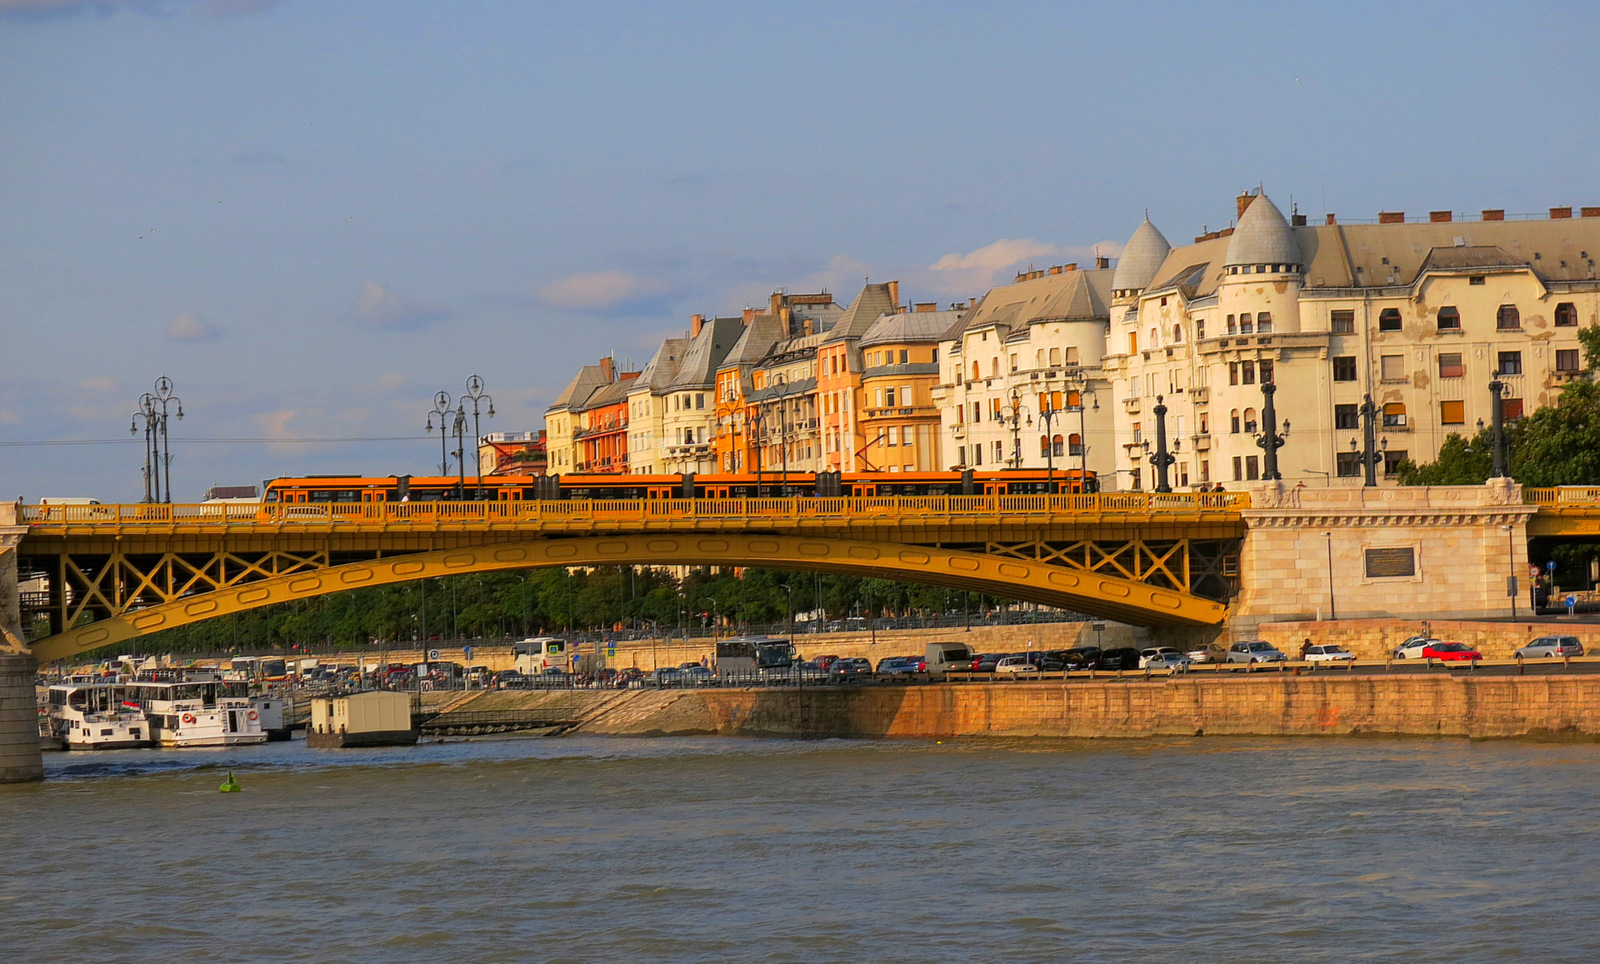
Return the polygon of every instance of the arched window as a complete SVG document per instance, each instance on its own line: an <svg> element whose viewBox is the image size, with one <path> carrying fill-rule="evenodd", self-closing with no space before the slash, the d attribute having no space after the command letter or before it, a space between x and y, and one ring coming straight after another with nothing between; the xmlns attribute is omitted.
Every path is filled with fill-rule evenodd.
<svg viewBox="0 0 1600 964"><path fill-rule="evenodd" d="M1240 431L1240 414L1238 410L1232 410L1230 414L1230 432L1236 434Z"/></svg>
<svg viewBox="0 0 1600 964"><path fill-rule="evenodd" d="M1158 329L1151 327L1148 333L1149 336L1147 345L1150 350L1159 347L1159 336Z"/></svg>
<svg viewBox="0 0 1600 964"><path fill-rule="evenodd" d="M1049 349L1049 365L1053 367L1060 365L1060 347L1053 347Z"/></svg>
<svg viewBox="0 0 1600 964"><path fill-rule="evenodd" d="M1172 337L1173 344L1181 343L1183 339L1182 336L1182 329L1180 325L1174 325Z"/></svg>
<svg viewBox="0 0 1600 964"><path fill-rule="evenodd" d="M1258 312L1256 318L1256 328L1258 334L1266 334L1273 332L1273 322L1270 312Z"/></svg>
<svg viewBox="0 0 1600 964"><path fill-rule="evenodd" d="M1497 330L1511 330L1520 329L1520 313L1515 305L1508 304L1499 306L1497 313Z"/></svg>
<svg viewBox="0 0 1600 964"><path fill-rule="evenodd" d="M1081 456L1083 452L1081 435L1074 433L1068 436L1069 454L1075 456Z"/></svg>
<svg viewBox="0 0 1600 964"><path fill-rule="evenodd" d="M1040 454L1041 458L1046 457L1049 453L1049 440L1047 436L1041 435L1039 440L1040 442Z"/></svg>
<svg viewBox="0 0 1600 964"><path fill-rule="evenodd" d="M999 357L991 358L991 377L998 377L999 373Z"/></svg>
<svg viewBox="0 0 1600 964"><path fill-rule="evenodd" d="M1554 315L1554 324L1559 327L1577 326L1578 320L1577 313L1574 303L1566 302L1557 305Z"/></svg>
<svg viewBox="0 0 1600 964"><path fill-rule="evenodd" d="M1253 323L1251 313L1243 313L1239 315L1239 334L1249 334L1253 333Z"/></svg>
<svg viewBox="0 0 1600 964"><path fill-rule="evenodd" d="M1045 367L1045 349L1041 348L1036 351L1036 367L1041 368Z"/></svg>
<svg viewBox="0 0 1600 964"><path fill-rule="evenodd" d="M1395 308L1385 308L1380 313L1378 327L1379 331L1400 331L1402 327L1402 320L1399 310Z"/></svg>
<svg viewBox="0 0 1600 964"><path fill-rule="evenodd" d="M1404 404L1400 402L1390 402L1383 405L1382 414L1382 424L1384 428L1398 428L1406 426L1406 409Z"/></svg>
<svg viewBox="0 0 1600 964"><path fill-rule="evenodd" d="M1452 330L1460 330L1460 315L1458 309L1453 306L1443 306L1437 312L1437 329L1441 331Z"/></svg>
<svg viewBox="0 0 1600 964"><path fill-rule="evenodd" d="M972 379L975 381L980 379L980 367L979 362L975 360L972 364Z"/></svg>
<svg viewBox="0 0 1600 964"><path fill-rule="evenodd" d="M1058 434L1053 436L1052 441L1052 452L1054 457L1061 457L1064 453L1064 437Z"/></svg>
<svg viewBox="0 0 1600 964"><path fill-rule="evenodd" d="M1257 430L1257 413L1255 409L1251 408L1247 408L1244 412L1244 417L1243 430L1247 433L1255 433Z"/></svg>

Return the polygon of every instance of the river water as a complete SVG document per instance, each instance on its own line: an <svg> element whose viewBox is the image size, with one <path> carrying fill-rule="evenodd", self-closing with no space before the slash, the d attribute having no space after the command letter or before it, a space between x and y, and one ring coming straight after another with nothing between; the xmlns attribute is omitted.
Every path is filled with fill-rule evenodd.
<svg viewBox="0 0 1600 964"><path fill-rule="evenodd" d="M1599 745L1380 739L898 742L576 738L442 743L402 749L313 751L298 743L226 750L47 755L47 783L0 788L0 947L4 961L442 961L615 960L1423 961L1600 959L1600 924L1596 924ZM244 792L216 792L231 767Z"/></svg>

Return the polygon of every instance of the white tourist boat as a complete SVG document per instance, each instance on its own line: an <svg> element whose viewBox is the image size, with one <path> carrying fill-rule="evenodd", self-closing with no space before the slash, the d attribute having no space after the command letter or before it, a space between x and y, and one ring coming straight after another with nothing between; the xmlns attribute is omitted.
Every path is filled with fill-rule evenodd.
<svg viewBox="0 0 1600 964"><path fill-rule="evenodd" d="M162 746L183 747L225 746L264 743L268 738L261 711L250 697L248 683L223 680L215 676L178 679L145 679L125 683L129 698L138 703L147 713L153 738Z"/></svg>
<svg viewBox="0 0 1600 964"><path fill-rule="evenodd" d="M150 746L154 738L145 710L129 698L123 685L115 682L95 680L63 683L51 686L48 692L50 724L54 735L62 740L69 750L82 750L134 748Z"/></svg>

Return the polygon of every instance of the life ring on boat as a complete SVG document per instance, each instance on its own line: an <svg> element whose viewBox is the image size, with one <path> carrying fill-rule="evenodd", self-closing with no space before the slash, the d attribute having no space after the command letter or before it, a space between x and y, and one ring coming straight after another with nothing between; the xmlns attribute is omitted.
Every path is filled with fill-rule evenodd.
<svg viewBox="0 0 1600 964"><path fill-rule="evenodd" d="M182 722L186 724L193 724L195 721L195 715L188 713L184 713L182 716Z"/></svg>
<svg viewBox="0 0 1600 964"><path fill-rule="evenodd" d="M258 719L258 713L253 710L247 713L247 719L250 721L254 721Z"/></svg>

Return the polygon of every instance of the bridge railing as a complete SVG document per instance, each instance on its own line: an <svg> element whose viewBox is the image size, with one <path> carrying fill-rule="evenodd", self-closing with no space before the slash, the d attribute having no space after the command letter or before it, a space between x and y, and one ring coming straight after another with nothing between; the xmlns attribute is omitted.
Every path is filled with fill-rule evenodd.
<svg viewBox="0 0 1600 964"><path fill-rule="evenodd" d="M1132 492L1088 495L1012 495L610 500L369 502L365 503L253 503L86 505L21 505L18 521L24 524L89 526L218 524L223 525L366 524L466 524L710 520L782 522L803 519L915 520L1008 515L1048 518L1077 515L1233 513L1250 505L1247 493L1147 493Z"/></svg>
<svg viewBox="0 0 1600 964"><path fill-rule="evenodd" d="M1539 506L1587 505L1592 506L1600 504L1600 487L1580 486L1564 486L1544 488L1523 488L1524 503Z"/></svg>

